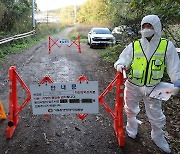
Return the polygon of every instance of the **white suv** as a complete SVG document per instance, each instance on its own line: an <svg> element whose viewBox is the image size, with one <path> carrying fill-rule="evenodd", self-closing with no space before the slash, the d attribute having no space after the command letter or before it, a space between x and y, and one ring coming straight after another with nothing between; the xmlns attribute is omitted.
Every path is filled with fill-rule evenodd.
<svg viewBox="0 0 180 154"><path fill-rule="evenodd" d="M115 38L111 33L111 31L107 28L92 28L90 32L88 34L88 44L90 45L90 49L91 48L96 45L110 45L110 44L114 45L116 43Z"/></svg>

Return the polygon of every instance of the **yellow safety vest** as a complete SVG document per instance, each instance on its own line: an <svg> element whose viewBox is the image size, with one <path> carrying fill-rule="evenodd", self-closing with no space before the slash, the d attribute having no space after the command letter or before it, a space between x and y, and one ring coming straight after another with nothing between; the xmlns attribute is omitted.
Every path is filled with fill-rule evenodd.
<svg viewBox="0 0 180 154"><path fill-rule="evenodd" d="M136 85L141 86L145 85L148 86L153 86L158 84L161 80L163 76L165 68L165 56L167 48L168 42L166 39L161 38L161 39L157 48L152 56L149 61L147 59L145 55L139 40L135 41L133 44L134 51L133 52L134 56L133 57L133 61L131 66L131 70L129 76L129 81Z"/></svg>

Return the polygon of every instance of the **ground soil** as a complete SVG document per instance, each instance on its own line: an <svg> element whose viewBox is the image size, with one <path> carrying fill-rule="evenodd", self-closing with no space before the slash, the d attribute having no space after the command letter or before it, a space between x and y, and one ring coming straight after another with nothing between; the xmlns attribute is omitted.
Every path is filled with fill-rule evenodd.
<svg viewBox="0 0 180 154"><path fill-rule="evenodd" d="M49 117L45 117L44 115L33 115L32 111L31 102L25 107L20 114L20 121L11 139L6 139L5 131L7 126L8 120L0 120L0 154L71 154L79 153L80 154L121 154L159 154L163 153L152 141L150 138L150 126L145 113L143 104L141 101L141 111L138 117L143 123L139 126L139 133L136 139L131 139L125 134L125 147L119 147L113 127L113 119L104 108L101 104L100 107L100 112L96 115L89 114L83 121L77 118L75 114L53 115ZM104 90L113 79L115 77L116 73L112 65L105 63L99 55L100 49L90 49L88 45L84 43L81 43L82 53L78 53L78 48L74 45L70 48L63 46L59 49L54 46L51 54L48 54L48 47L47 40L21 53L8 55L6 59L1 63L0 72L0 99L2 102L7 116L9 111L8 86L8 70L10 66L16 66L17 72L28 86L31 84L38 83L45 75L49 75L55 82L63 82L76 81L80 75L85 75L89 81L99 81L99 95ZM163 108L167 118L167 124L165 130L166 137L171 146L172 153L179 153L179 115L178 110L180 103L179 98L176 97L163 104ZM106 100L107 104L113 109L115 104L115 93L113 90L107 95ZM63 38L73 29L72 27L66 29L59 34L53 37L53 39ZM18 92L19 105L27 95L19 85ZM124 114L124 125L125 127L126 118Z"/></svg>

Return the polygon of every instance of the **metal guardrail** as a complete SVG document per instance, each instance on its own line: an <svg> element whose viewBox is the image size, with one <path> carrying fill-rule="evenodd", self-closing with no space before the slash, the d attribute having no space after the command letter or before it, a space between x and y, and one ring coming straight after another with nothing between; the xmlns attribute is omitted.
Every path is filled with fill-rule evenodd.
<svg viewBox="0 0 180 154"><path fill-rule="evenodd" d="M26 37L30 36L35 34L35 30L25 33L20 34L6 38L0 40L0 44L3 44L11 41L14 40L20 39Z"/></svg>

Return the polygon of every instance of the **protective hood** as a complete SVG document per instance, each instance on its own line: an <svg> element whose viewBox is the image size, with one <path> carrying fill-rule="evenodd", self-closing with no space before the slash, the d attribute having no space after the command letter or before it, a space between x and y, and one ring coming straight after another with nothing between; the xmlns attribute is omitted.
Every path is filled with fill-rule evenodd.
<svg viewBox="0 0 180 154"><path fill-rule="evenodd" d="M154 27L155 35L153 36L158 37L160 38L161 36L162 27L161 22L158 16L156 15L148 15L144 17L141 22L141 31L142 29L142 25L145 23L149 23Z"/></svg>

